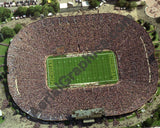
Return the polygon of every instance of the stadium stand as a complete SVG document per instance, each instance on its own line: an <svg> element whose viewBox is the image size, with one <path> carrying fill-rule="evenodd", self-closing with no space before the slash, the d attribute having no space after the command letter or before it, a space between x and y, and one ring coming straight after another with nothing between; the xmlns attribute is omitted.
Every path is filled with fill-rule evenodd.
<svg viewBox="0 0 160 128"><path fill-rule="evenodd" d="M148 34L141 26L131 19L120 15L108 13L109 14L100 14L76 16L49 18L32 23L20 31L14 38L9 47L7 59L8 72L8 84L10 93L17 105L25 112L35 118L50 121L61 121L70 119L73 111L82 109L82 110L98 108L104 108L104 116L114 116L129 113L138 109L146 103L156 91L158 79L158 68L156 60L154 58L154 48L151 40ZM119 78L119 83L112 85L98 86L94 86L87 88L64 89L60 90L52 90L47 87L46 76L46 56L53 55L55 56L68 53L74 53L100 50L101 49L110 49L116 54L118 66ZM57 49L63 47L65 49L60 53ZM103 45L99 45L103 43ZM78 47L80 47L78 51Z"/></svg>

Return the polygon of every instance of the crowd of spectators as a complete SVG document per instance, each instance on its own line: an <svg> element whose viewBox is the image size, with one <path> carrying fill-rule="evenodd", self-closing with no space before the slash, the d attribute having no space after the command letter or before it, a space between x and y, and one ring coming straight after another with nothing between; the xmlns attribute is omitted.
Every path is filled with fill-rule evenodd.
<svg viewBox="0 0 160 128"><path fill-rule="evenodd" d="M100 14L64 17L51 18L38 21L29 25L18 33L13 40L9 47L7 60L8 70L8 84L11 95L16 103L23 111L36 118L44 120L58 121L70 119L73 111L83 109L104 108L105 112L105 116L114 116L132 112L139 108L150 99L152 95L156 92L158 79L158 68L157 63L153 56L154 48L148 34L140 25L124 16L108 13L110 14ZM116 55L118 66L119 82L113 85L97 86L93 86L86 88L84 87L71 89L71 88L60 90L51 90L47 87L46 58L51 55L56 56L71 53L81 53L89 51L96 51L102 49L111 49ZM150 56L152 61L147 62ZM151 76L151 80L149 83L149 74ZM60 49L63 48L59 53L57 49ZM117 29L122 29L117 33ZM145 57L147 53L148 57ZM150 68L150 74L148 66ZM19 93L16 93L18 89Z"/></svg>

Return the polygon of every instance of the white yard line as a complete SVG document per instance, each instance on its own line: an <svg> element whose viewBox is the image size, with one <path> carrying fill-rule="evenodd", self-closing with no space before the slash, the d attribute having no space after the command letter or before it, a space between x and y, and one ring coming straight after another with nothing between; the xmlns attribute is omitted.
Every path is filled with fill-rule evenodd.
<svg viewBox="0 0 160 128"><path fill-rule="evenodd" d="M15 82L16 87L18 94L19 96L20 94L18 87L17 80L17 79L16 77Z"/></svg>
<svg viewBox="0 0 160 128"><path fill-rule="evenodd" d="M148 66L149 76L149 84L151 81L151 71L149 62L148 57L148 55L145 44L142 38L140 36L141 41L142 41L145 52Z"/></svg>
<svg viewBox="0 0 160 128"><path fill-rule="evenodd" d="M116 81L118 80L108 80L104 81L99 81L91 82L79 83L69 84L72 85L79 85L77 84L81 85L86 84L86 85L90 83L92 84L93 83L105 82L109 82ZM55 85L51 85L53 86L49 86L51 87L55 87Z"/></svg>
<svg viewBox="0 0 160 128"><path fill-rule="evenodd" d="M113 53L114 62L116 73L117 81L118 79L118 71L117 73L118 69L116 65L116 62L114 54Z"/></svg>
<svg viewBox="0 0 160 128"><path fill-rule="evenodd" d="M48 59L47 61L47 72L49 80L49 85L48 85L50 88L50 82L49 71L50 73L49 69L48 64ZM47 80L47 82L48 82L48 81Z"/></svg>
<svg viewBox="0 0 160 128"><path fill-rule="evenodd" d="M74 56L70 57L64 57L54 58L50 58L46 60L51 60L62 59L66 59L70 58L81 57L79 56ZM112 54L114 53L103 53L101 54L97 54L99 55L103 55ZM93 54L92 54L93 56L95 55ZM87 57L87 54L86 55Z"/></svg>
<svg viewBox="0 0 160 128"><path fill-rule="evenodd" d="M50 87L50 82L49 71L48 62L48 58L47 61L47 74L49 81L49 83L47 80L47 82L49 85L48 86Z"/></svg>

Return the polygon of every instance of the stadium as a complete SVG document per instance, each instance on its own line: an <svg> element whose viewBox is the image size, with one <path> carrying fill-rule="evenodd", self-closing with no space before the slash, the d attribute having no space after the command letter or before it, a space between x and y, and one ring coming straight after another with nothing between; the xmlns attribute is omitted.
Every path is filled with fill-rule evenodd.
<svg viewBox="0 0 160 128"><path fill-rule="evenodd" d="M103 116L114 116L126 114L134 111L143 106L146 102L150 100L152 96L156 91L158 83L158 66L154 56L154 47L148 33L136 22L124 16L110 13L106 14L99 14L75 16L49 18L32 23L20 31L14 38L8 50L7 60L8 72L8 85L11 96L20 109L31 116L38 119L46 121L62 121L69 120L73 117L72 115L78 110L92 110L97 108L101 108Z"/></svg>

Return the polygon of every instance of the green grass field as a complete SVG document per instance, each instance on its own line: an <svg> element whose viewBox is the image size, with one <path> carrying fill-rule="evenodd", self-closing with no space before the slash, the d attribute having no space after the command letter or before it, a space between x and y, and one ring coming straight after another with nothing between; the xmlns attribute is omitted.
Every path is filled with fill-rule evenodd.
<svg viewBox="0 0 160 128"><path fill-rule="evenodd" d="M4 122L4 120L1 116L0 119L0 124Z"/></svg>
<svg viewBox="0 0 160 128"><path fill-rule="evenodd" d="M0 45L0 55L2 56L6 55L8 48L8 46L6 46ZM5 64L5 57L0 57L0 65ZM0 43L8 44L9 44L9 43L11 39L12 38L8 38L6 39L2 42ZM5 71L4 67L0 67L0 72L4 72ZM0 75L1 75L1 74L0 73Z"/></svg>
<svg viewBox="0 0 160 128"><path fill-rule="evenodd" d="M48 86L51 88L56 88L57 83L59 85L65 86L63 85L78 85L78 84L82 86L86 85L86 83L94 82L98 82L100 84L112 83L116 83L118 80L118 74L116 58L115 54L111 51L105 51L107 52L97 53L96 53L95 57L93 54L89 56L86 56L85 54L85 58L81 56L71 57L67 57L63 56L55 57L51 56L47 58L46 62L47 68L47 76ZM89 59L84 59L87 58Z"/></svg>

